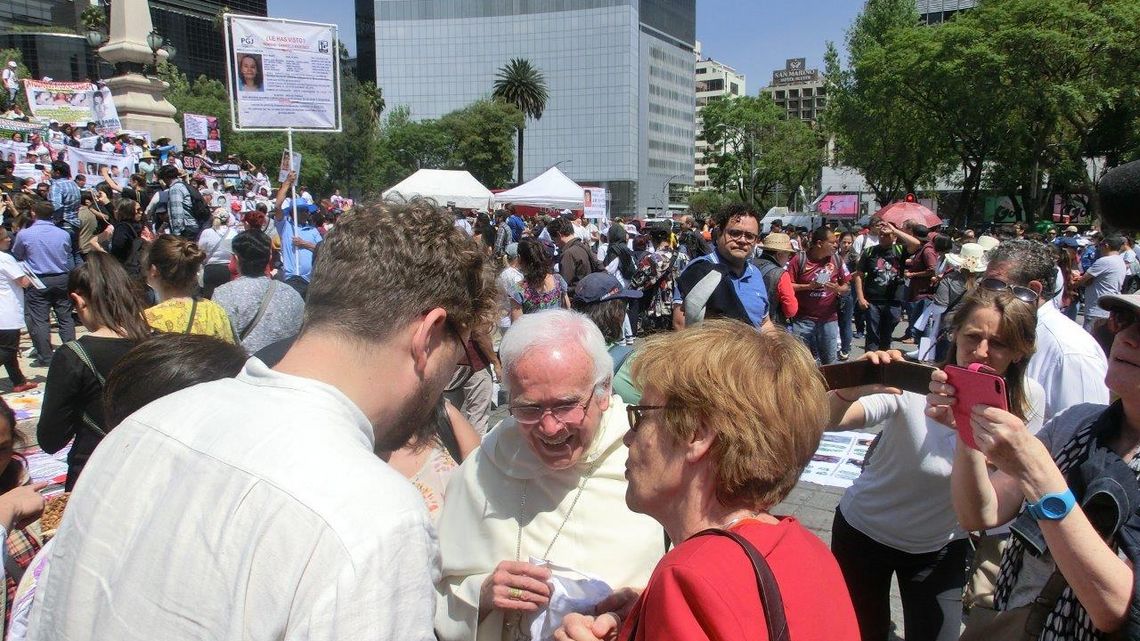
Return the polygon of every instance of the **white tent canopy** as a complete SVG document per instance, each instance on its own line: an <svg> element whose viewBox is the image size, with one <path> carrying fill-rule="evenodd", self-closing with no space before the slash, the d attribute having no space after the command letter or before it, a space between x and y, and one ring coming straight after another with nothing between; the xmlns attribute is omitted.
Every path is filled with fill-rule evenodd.
<svg viewBox="0 0 1140 641"><path fill-rule="evenodd" d="M441 206L451 202L458 208L488 211L493 194L467 171L449 170L421 169L383 193L383 198L400 197L409 200L416 196L431 198Z"/></svg>
<svg viewBox="0 0 1140 641"><path fill-rule="evenodd" d="M565 175L556 167L552 167L545 172L528 182L512 189L495 194L495 201L499 204L511 203L538 207L582 209L584 205L584 189Z"/></svg>

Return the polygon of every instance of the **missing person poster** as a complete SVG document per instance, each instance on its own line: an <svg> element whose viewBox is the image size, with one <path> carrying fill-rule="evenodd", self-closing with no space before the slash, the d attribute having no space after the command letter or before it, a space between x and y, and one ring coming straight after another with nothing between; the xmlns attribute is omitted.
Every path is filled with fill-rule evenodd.
<svg viewBox="0 0 1140 641"><path fill-rule="evenodd" d="M29 108L34 117L47 120L56 120L61 123L67 123L83 125L93 120L93 85L89 83L42 81L25 79L24 82Z"/></svg>
<svg viewBox="0 0 1140 641"><path fill-rule="evenodd" d="M604 188L592 187L585 187L583 195L583 214L585 218L606 221L608 221L606 191Z"/></svg>
<svg viewBox="0 0 1140 641"><path fill-rule="evenodd" d="M217 117L185 113L184 118L184 137L187 150L194 154L203 150L216 153L221 151L220 131Z"/></svg>
<svg viewBox="0 0 1140 641"><path fill-rule="evenodd" d="M135 169L135 162L133 158L108 152L89 151L73 148L67 152L67 161L71 169L72 176L85 175L89 188L105 181L105 177L109 177L121 186L125 186L128 182L130 176Z"/></svg>
<svg viewBox="0 0 1140 641"><path fill-rule="evenodd" d="M92 115L98 131L101 135L114 135L120 133L122 126L113 97L109 88L104 86L92 92Z"/></svg>
<svg viewBox="0 0 1140 641"><path fill-rule="evenodd" d="M290 171L295 172L299 181L302 159L302 155L298 152L290 153L288 149L282 151L283 152L279 167L279 182L283 182L287 180Z"/></svg>
<svg viewBox="0 0 1140 641"><path fill-rule="evenodd" d="M226 14L231 109L234 113L234 130L282 130L286 129L340 131L340 96L337 29L335 25Z"/></svg>

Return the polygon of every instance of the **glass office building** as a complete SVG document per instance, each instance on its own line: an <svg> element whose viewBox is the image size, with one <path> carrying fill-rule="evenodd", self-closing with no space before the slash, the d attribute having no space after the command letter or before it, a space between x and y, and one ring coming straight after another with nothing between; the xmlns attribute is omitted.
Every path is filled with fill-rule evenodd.
<svg viewBox="0 0 1140 641"><path fill-rule="evenodd" d="M531 179L555 164L579 184L606 187L611 193L610 215L659 214L667 205L670 185L693 184L695 0L362 0L358 0L358 73L362 80L377 80L389 109L407 105L415 119L436 118L491 94L497 70L513 58L526 58L544 73L550 95L541 120L528 120L525 140L524 179Z"/></svg>
<svg viewBox="0 0 1140 641"><path fill-rule="evenodd" d="M917 0L917 8L922 22L926 24L936 24L947 21L960 11L972 8L977 4L977 0Z"/></svg>

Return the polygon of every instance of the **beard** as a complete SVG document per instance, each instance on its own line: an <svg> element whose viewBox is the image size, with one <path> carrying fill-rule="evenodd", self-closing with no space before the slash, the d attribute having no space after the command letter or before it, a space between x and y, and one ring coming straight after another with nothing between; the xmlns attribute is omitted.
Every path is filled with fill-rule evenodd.
<svg viewBox="0 0 1140 641"><path fill-rule="evenodd" d="M376 441L374 450L378 452L392 452L411 445L422 445L437 435L440 423L449 421L446 411L443 395L448 379L441 382L429 380L422 383L399 410L392 428Z"/></svg>

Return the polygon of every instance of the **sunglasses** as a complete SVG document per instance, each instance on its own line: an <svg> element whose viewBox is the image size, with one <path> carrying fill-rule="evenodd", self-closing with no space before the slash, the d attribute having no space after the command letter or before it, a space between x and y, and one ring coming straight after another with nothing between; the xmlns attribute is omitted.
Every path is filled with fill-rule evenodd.
<svg viewBox="0 0 1140 641"><path fill-rule="evenodd" d="M754 243L758 238L758 234L742 230L743 229L730 229L725 231L725 235L732 240L743 240L748 243Z"/></svg>
<svg viewBox="0 0 1140 641"><path fill-rule="evenodd" d="M997 278L990 277L982 279L979 283L979 286L986 290L998 292L1007 291L1011 292L1015 298L1027 303L1035 304L1039 301L1039 296L1033 289L1022 286L1008 284Z"/></svg>
<svg viewBox="0 0 1140 641"><path fill-rule="evenodd" d="M665 409L667 406L659 405L628 405L626 409L630 430L636 433L639 428L641 421L645 418L645 414L649 411L656 410Z"/></svg>
<svg viewBox="0 0 1140 641"><path fill-rule="evenodd" d="M551 414L555 420L562 424L576 424L584 420L587 407L591 404L596 392L596 387L585 400L570 404L546 408L541 406L531 405L509 406L508 410L518 423L530 425L539 423L547 413Z"/></svg>
<svg viewBox="0 0 1140 641"><path fill-rule="evenodd" d="M1137 311L1131 310L1118 309L1110 311L1109 322L1109 329L1114 333L1118 333L1126 330L1136 324L1138 319Z"/></svg>

